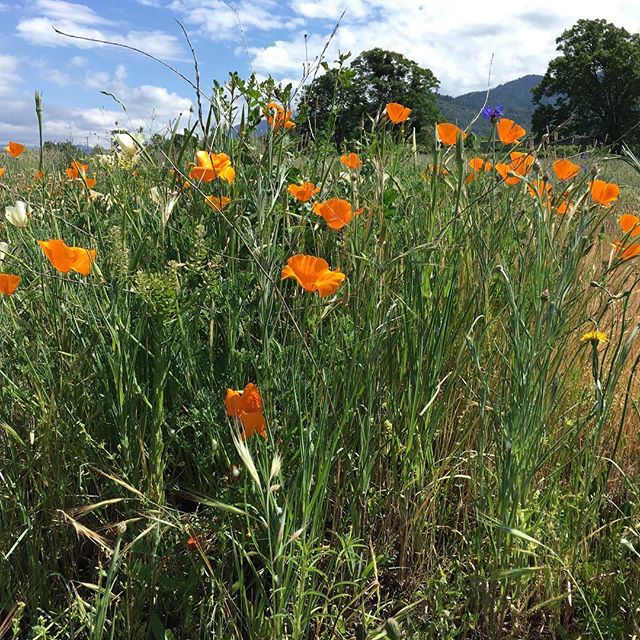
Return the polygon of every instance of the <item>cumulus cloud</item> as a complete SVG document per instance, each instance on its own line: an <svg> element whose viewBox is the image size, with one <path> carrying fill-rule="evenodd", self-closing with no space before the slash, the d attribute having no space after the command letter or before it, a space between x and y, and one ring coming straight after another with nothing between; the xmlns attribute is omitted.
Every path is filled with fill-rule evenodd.
<svg viewBox="0 0 640 640"><path fill-rule="evenodd" d="M96 72L88 73L82 82L86 90L95 90L95 107L83 108L48 103L45 98L44 137L49 140L71 140L78 143L109 144L110 132L115 128L124 128L134 131L142 129L146 135L165 130L180 116L186 119L191 116L192 101L161 86L146 84L131 87L127 82L127 71L123 65L118 65L112 73ZM37 144L37 126L32 99L14 93L9 99L3 100L3 108L0 114L0 141L15 139L27 144ZM117 102L107 95L99 94L100 90L107 92L116 98ZM2 57L0 57L0 77L2 77Z"/></svg>
<svg viewBox="0 0 640 640"><path fill-rule="evenodd" d="M15 91L17 86L22 82L22 77L18 74L19 60L15 56L0 54L0 97L13 94Z"/></svg>
<svg viewBox="0 0 640 640"><path fill-rule="evenodd" d="M241 36L240 31L240 23L245 31L252 31L292 30L300 27L304 21L302 17L283 12L280 5L273 0L263 0L259 2L252 0L243 0L233 3L233 8L222 0L175 0L168 5L169 9L178 13L187 24L195 26L201 34L213 40L220 41L238 40Z"/></svg>
<svg viewBox="0 0 640 640"><path fill-rule="evenodd" d="M250 47L256 70L263 74L290 76L300 72L308 49L311 60L322 51L337 20L346 7L346 13L327 51L326 59L332 61L341 52L351 51L354 56L369 48L376 47L397 51L431 69L441 81L441 92L455 95L486 86L490 62L493 55L492 80L493 85L530 73L544 73L549 60L555 56L555 38L581 18L604 18L633 32L637 30L640 19L640 4L629 0L611 0L604 9L600 0L568 0L560 5L554 0L537 0L535 6L513 3L500 6L500 19L482 3L469 0L459 0L454 5L448 0L408 0L402 3L392 3L382 0L291 0L291 8L305 24L289 37L280 37L271 43ZM304 33L309 34L305 48Z"/></svg>
<svg viewBox="0 0 640 640"><path fill-rule="evenodd" d="M106 45L65 37L55 32L53 27L68 34L99 40L106 40L139 48L157 57L175 59L182 57L183 53L176 36L157 30L146 31L142 30L133 30L122 32L115 30L114 22L99 15L91 8L85 5L58 0L37 0L33 8L35 15L20 20L16 28L19 36L33 44L48 46L64 46L85 49L97 48Z"/></svg>

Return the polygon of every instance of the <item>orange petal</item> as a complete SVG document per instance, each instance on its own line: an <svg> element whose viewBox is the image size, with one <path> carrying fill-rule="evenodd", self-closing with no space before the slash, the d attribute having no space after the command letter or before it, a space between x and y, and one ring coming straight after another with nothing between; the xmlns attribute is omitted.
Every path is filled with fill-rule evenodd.
<svg viewBox="0 0 640 640"><path fill-rule="evenodd" d="M497 130L499 138L503 144L511 144L518 141L526 135L526 130L517 124L512 120L505 118L501 118L497 124Z"/></svg>
<svg viewBox="0 0 640 640"><path fill-rule="evenodd" d="M228 388L224 403L227 415L236 417L240 415L241 407L240 398L241 396L239 390L233 390Z"/></svg>
<svg viewBox="0 0 640 640"><path fill-rule="evenodd" d="M500 163L495 165L495 168L501 176L506 184L511 185L516 184L520 182L521 178L514 176L508 176L509 171L513 172L513 168L510 163Z"/></svg>
<svg viewBox="0 0 640 640"><path fill-rule="evenodd" d="M71 267L72 270L85 276L89 275L91 271L92 265L95 261L96 255L96 251L78 247L71 247L73 254L73 261Z"/></svg>
<svg viewBox="0 0 640 640"><path fill-rule="evenodd" d="M243 433L242 435L245 440L255 434L259 435L261 437L266 438L267 433L266 428L266 421L262 410L250 413L245 413L240 416L240 420L243 426Z"/></svg>
<svg viewBox="0 0 640 640"><path fill-rule="evenodd" d="M341 284L346 278L345 274L337 269L334 271L327 269L319 275L316 281L316 285L320 298L325 297L333 294L337 291Z"/></svg>
<svg viewBox="0 0 640 640"><path fill-rule="evenodd" d="M610 207L617 199L620 193L620 189L618 185L601 180L594 180L591 184L591 196L593 200L605 207Z"/></svg>
<svg viewBox="0 0 640 640"><path fill-rule="evenodd" d="M342 155L340 159L342 163L350 169L354 170L358 168L363 164L361 160L358 155L352 152L347 155Z"/></svg>
<svg viewBox="0 0 640 640"><path fill-rule="evenodd" d="M231 201L230 197L223 196L219 197L215 196L205 196L205 203L215 211L222 211Z"/></svg>
<svg viewBox="0 0 640 640"><path fill-rule="evenodd" d="M241 397L241 411L249 413L262 410L262 399L258 387L252 383L248 383L243 390Z"/></svg>
<svg viewBox="0 0 640 640"><path fill-rule="evenodd" d="M386 111L387 115L391 121L395 124L399 124L407 120L412 110L399 103L386 103Z"/></svg>
<svg viewBox="0 0 640 640"><path fill-rule="evenodd" d="M558 180L568 180L576 176L580 171L580 166L567 159L562 159L554 162L553 166L553 170Z"/></svg>
<svg viewBox="0 0 640 640"><path fill-rule="evenodd" d="M492 164L484 159L479 157L474 157L469 162L469 166L477 173L483 170L487 173L492 168Z"/></svg>
<svg viewBox="0 0 640 640"><path fill-rule="evenodd" d="M438 140L443 144L449 146L455 145L459 134L461 135L463 140L467 137L467 134L454 124L448 123L441 123L437 125L436 129Z"/></svg>
<svg viewBox="0 0 640 640"><path fill-rule="evenodd" d="M317 290L316 280L320 274L328 269L328 264L324 259L304 254L297 254L288 259L287 264L281 274L281 279L294 278L307 292L313 292Z"/></svg>
<svg viewBox="0 0 640 640"><path fill-rule="evenodd" d="M625 246L620 242L615 242L614 246L618 255L622 260L626 260L640 255L640 244L635 243Z"/></svg>
<svg viewBox="0 0 640 640"><path fill-rule="evenodd" d="M351 204L347 201L340 198L335 197L321 203L316 203L313 207L313 211L318 215L322 216L330 227L337 230L340 229L350 222L353 216Z"/></svg>
<svg viewBox="0 0 640 640"><path fill-rule="evenodd" d="M86 276L90 273L92 264L95 260L96 254L96 250L90 250L78 247L69 247L63 240L57 239L58 240L38 241L38 242L49 261L57 270L63 273L67 273L72 270Z"/></svg>
<svg viewBox="0 0 640 640"><path fill-rule="evenodd" d="M625 234L629 234L633 237L640 235L640 218L632 214L623 214L618 221L620 226L622 230Z"/></svg>
<svg viewBox="0 0 640 640"><path fill-rule="evenodd" d="M311 197L321 190L314 184L309 182L303 182L303 184L301 185L292 184L288 186L288 192L295 198L299 201L304 203L311 199Z"/></svg>
<svg viewBox="0 0 640 640"><path fill-rule="evenodd" d="M213 168L199 167L193 167L189 173L189 179L196 181L201 181L206 183L211 182L215 179L216 175Z"/></svg>
<svg viewBox="0 0 640 640"><path fill-rule="evenodd" d="M529 193L532 197L537 197L541 198L546 195L548 196L553 187L545 180L541 179L532 182L528 185L528 189Z"/></svg>
<svg viewBox="0 0 640 640"><path fill-rule="evenodd" d="M206 151L200 150L196 152L196 162L198 167L205 169L212 169L213 167L212 163L211 154Z"/></svg>
<svg viewBox="0 0 640 640"><path fill-rule="evenodd" d="M19 143L12 141L10 141L6 147L4 147L5 151L10 155L15 158L16 158L24 152L25 146Z"/></svg>
<svg viewBox="0 0 640 640"><path fill-rule="evenodd" d="M19 285L21 281L21 277L16 275L8 274L0 274L0 294L7 296L11 296L15 291Z"/></svg>

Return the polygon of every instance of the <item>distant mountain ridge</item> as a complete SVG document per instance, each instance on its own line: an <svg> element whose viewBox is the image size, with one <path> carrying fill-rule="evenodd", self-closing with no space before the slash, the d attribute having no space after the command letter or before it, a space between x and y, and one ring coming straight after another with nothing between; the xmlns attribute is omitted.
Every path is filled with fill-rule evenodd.
<svg viewBox="0 0 640 640"><path fill-rule="evenodd" d="M542 81L543 76L532 74L498 85L490 90L487 106L503 105L505 117L511 118L526 129L530 130L533 107L531 90ZM483 107L486 96L486 91L474 91L455 97L438 94L435 101L445 120L466 127ZM491 126L488 121L480 117L473 126L471 130L480 135L485 135L489 133Z"/></svg>

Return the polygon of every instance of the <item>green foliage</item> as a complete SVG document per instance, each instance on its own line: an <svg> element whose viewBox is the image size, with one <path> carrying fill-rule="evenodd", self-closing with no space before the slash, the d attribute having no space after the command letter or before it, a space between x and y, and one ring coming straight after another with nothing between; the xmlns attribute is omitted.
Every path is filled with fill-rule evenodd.
<svg viewBox="0 0 640 640"><path fill-rule="evenodd" d="M0 624L16 638L209 638L270 640L415 638L630 637L637 633L640 584L640 486L637 465L636 265L611 252L617 213L590 200L588 182L596 176L620 179L624 194L638 189L640 162L629 152L624 167L593 155L574 179L560 184L549 169L555 148L538 157L527 181L546 176L553 186L551 203L530 196L526 179L510 187L491 171L465 180L471 148L441 146L423 158L386 122L373 123L356 142L365 165L347 174L326 139L301 147L294 128L252 137L266 102L288 96L265 84L232 78L228 93L220 90L203 122L185 122L169 140L155 140L132 159L112 150L90 162L94 191L56 171L57 155L44 153L45 180L34 182L28 152L9 165L5 204L20 196L33 207L27 227L0 226L9 248L1 270L23 276L15 294L0 297ZM323 298L280 276L287 259L298 252L323 258L347 276L336 294ZM343 197L363 212L338 232L287 192L287 185L307 179L321 187L317 198ZM252 382L259 386L268 436L240 439L238 421L225 414L225 392ZM35 240L55 237L98 250L91 276L58 273L45 260ZM228 154L237 173L235 182L185 183L196 148ZM506 160L512 148L484 141L492 165ZM596 328L608 334L606 344L582 344L579 335ZM220 213L205 205L206 195L228 195L232 201ZM571 210L561 217L553 208L568 196Z"/></svg>
<svg viewBox="0 0 640 640"><path fill-rule="evenodd" d="M534 91L534 103L536 107L533 117L533 130L538 137L557 128L559 136L564 140L593 144L611 145L619 149L622 143L635 144L640 138L638 123L640 116L640 35L633 34L604 20L583 20L564 32L556 41L560 55L551 61L542 81Z"/></svg>
<svg viewBox="0 0 640 640"><path fill-rule="evenodd" d="M338 68L330 68L325 64L325 73L317 77L304 89L301 100L303 107L300 129L303 134L316 137L327 135L338 148L346 141L358 138L362 129L370 127L370 119L374 119L380 115L388 102L399 102L413 110L407 124L415 129L417 137L422 141L430 140L431 132L429 128L436 120L439 114L435 100L435 92L440 83L430 70L422 67L398 53L375 48L360 54L348 67L344 67L346 56L341 57Z"/></svg>

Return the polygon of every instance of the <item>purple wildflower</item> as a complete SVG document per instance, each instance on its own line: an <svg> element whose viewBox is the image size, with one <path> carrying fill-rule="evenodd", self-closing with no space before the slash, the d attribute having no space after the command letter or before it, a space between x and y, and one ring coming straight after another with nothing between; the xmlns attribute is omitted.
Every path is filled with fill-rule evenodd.
<svg viewBox="0 0 640 640"><path fill-rule="evenodd" d="M499 118L503 116L504 112L502 105L497 105L494 107L485 106L482 111L482 116L486 119L490 120L492 124L495 124Z"/></svg>

